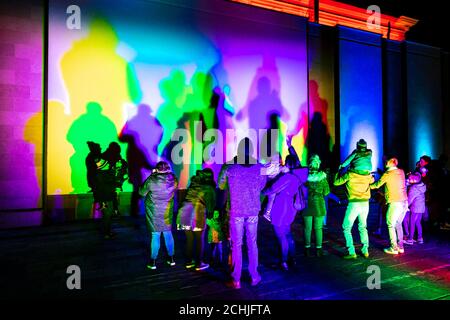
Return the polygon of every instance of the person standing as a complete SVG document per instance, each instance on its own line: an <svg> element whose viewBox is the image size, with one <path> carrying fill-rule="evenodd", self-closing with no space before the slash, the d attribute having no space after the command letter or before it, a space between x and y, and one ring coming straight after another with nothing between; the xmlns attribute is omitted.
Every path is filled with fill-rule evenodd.
<svg viewBox="0 0 450 320"><path fill-rule="evenodd" d="M251 278L251 284L256 285L262 280L257 270L258 264L257 230L258 222L258 215L261 209L260 195L266 181L266 177L261 174L263 166L257 163L256 159L251 156L253 152L253 147L249 138L245 138L239 143L238 150L238 154L234 159L233 164L224 164L221 169L218 180L219 188L223 190L228 189L230 204L230 230L232 253L232 281L229 286L238 290L241 286L240 282L242 269L242 248L244 233L245 232L247 243L247 251L249 259L249 271Z"/></svg>
<svg viewBox="0 0 450 320"><path fill-rule="evenodd" d="M295 260L295 245L291 230L291 225L295 218L297 211L294 206L294 198L296 195L301 183L299 178L293 172L296 164L293 156L288 155L286 158L286 166L290 170L286 173L279 175L271 185L263 190L262 193L267 196L274 195L273 209L271 212L271 221L281 249L280 265L283 270L287 271L289 268L288 264L293 265Z"/></svg>
<svg viewBox="0 0 450 320"><path fill-rule="evenodd" d="M198 170L195 176L191 177L191 182L187 191L186 197L178 211L177 220L177 226L178 230L184 230L186 237L186 257L187 261L185 267L189 269L194 267L198 271L206 269L210 266L203 262L204 244L204 232L206 228L206 217L213 214L215 206L215 189L211 184L211 180L213 183L213 176L207 175L205 170L211 169L205 169L202 171ZM193 250L195 241L195 252Z"/></svg>
<svg viewBox="0 0 450 320"><path fill-rule="evenodd" d="M145 197L146 220L147 226L152 235L151 242L151 262L147 264L147 268L152 270L156 269L156 262L160 246L161 233L163 234L169 258L167 262L170 266L175 266L174 255L174 241L172 233L172 225L174 197L178 184L176 177L171 171L168 163L162 161L158 162L154 171L145 181L139 190L140 195Z"/></svg>
<svg viewBox="0 0 450 320"><path fill-rule="evenodd" d="M369 241L367 229L367 218L369 211L369 201L371 196L370 185L374 180L373 176L370 174L361 174L351 170L340 176L339 171L335 176L333 184L337 186L345 184L348 200L348 205L345 214L342 226L346 243L348 254L344 256L344 259L356 259L357 257L354 245L351 231L355 221L358 217L358 228L362 245L362 253L365 258L369 258Z"/></svg>
<svg viewBox="0 0 450 320"><path fill-rule="evenodd" d="M323 235L323 222L326 215L326 207L325 198L330 192L329 186L326 173L320 170L320 166L321 162L319 157L316 155L311 155L309 162L309 173L306 185L308 190L308 203L307 207L303 213L304 225L305 247L305 255L310 257L311 238L311 234L313 226L314 225L316 244L316 253L318 257L323 255L322 245Z"/></svg>
<svg viewBox="0 0 450 320"><path fill-rule="evenodd" d="M384 249L384 253L396 255L400 253L404 253L404 245L402 223L408 207L405 174L403 170L397 167L399 161L394 157L390 157L386 163L386 170L379 180L370 185L370 189L377 189L385 185L385 197L388 207L386 215L386 221L389 233L390 243L390 247Z"/></svg>
<svg viewBox="0 0 450 320"><path fill-rule="evenodd" d="M421 221L426 208L425 201L426 185L422 182L422 178L420 173L414 173L409 175L408 179L409 186L407 194L408 196L408 205L411 213L410 217L409 234L408 239L404 241L404 243L410 245L414 244L414 233L417 228L417 241L419 244L423 244L422 228Z"/></svg>

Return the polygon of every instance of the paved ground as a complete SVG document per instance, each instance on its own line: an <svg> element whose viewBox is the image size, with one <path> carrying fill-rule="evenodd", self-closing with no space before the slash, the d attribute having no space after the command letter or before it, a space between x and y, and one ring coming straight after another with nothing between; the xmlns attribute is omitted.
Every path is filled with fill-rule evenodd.
<svg viewBox="0 0 450 320"><path fill-rule="evenodd" d="M81 221L63 225L0 231L1 298L20 298L143 299L248 300L343 299L380 300L403 299L437 299L450 300L450 254L448 236L443 230L440 234L425 237L426 244L407 247L405 255L390 256L383 253L382 248L387 244L386 237L371 235L371 256L368 260L361 257L352 261L343 261L344 241L342 233L338 227L342 217L331 212L325 237L327 241L324 245L327 255L320 257L303 257L301 224L295 223L298 258L297 268L285 272L273 266L277 250L274 235L270 226L265 220L261 219L259 224L260 270L263 280L259 286L251 287L248 283L248 275L244 271L241 291L225 287L226 273L224 268L218 267L199 272L185 270L182 265L183 236L176 234L177 265L171 268L163 265L155 271L146 270L145 266L149 252L149 238L142 218L134 220L126 216L114 221L114 228L118 235L116 239L108 241L99 236L98 221ZM79 265L82 273L81 290L68 290L66 286L68 265ZM366 270L372 264L381 269L381 289L369 290L366 285L369 275ZM354 227L355 241L359 239Z"/></svg>

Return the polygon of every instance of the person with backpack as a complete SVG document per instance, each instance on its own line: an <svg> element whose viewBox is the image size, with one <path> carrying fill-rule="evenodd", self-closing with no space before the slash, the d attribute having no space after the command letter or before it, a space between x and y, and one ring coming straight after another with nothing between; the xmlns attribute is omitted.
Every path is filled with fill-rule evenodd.
<svg viewBox="0 0 450 320"><path fill-rule="evenodd" d="M273 183L261 191L265 195L275 195L273 206L271 213L271 222L278 240L281 249L280 264L281 268L286 271L289 269L289 265L295 264L295 245L291 230L291 225L295 218L297 211L294 204L301 182L294 172L296 162L294 156L288 155L285 162L289 172L279 175Z"/></svg>
<svg viewBox="0 0 450 320"><path fill-rule="evenodd" d="M319 257L323 255L322 243L323 237L323 221L326 214L326 207L325 198L330 192L329 186L326 173L320 170L321 161L318 155L312 155L309 160L309 172L306 184L308 192L308 197L307 195L308 202L307 206L303 213L305 245L305 256L311 256L311 235L313 226L314 226L316 245L316 253Z"/></svg>

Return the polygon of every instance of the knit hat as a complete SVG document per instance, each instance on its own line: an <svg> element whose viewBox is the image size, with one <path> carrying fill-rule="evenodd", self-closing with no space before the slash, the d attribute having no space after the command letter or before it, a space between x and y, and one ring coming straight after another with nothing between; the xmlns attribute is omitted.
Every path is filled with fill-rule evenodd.
<svg viewBox="0 0 450 320"><path fill-rule="evenodd" d="M314 169L318 170L320 167L321 161L318 155L314 154L309 159L309 167L310 169Z"/></svg>
<svg viewBox="0 0 450 320"><path fill-rule="evenodd" d="M367 143L364 139L360 139L357 143L357 149L360 150L365 150L367 147Z"/></svg>

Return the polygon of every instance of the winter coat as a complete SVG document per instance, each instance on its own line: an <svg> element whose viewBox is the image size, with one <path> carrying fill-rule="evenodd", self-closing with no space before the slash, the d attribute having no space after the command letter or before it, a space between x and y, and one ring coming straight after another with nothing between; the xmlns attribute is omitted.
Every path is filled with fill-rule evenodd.
<svg viewBox="0 0 450 320"><path fill-rule="evenodd" d="M233 164L226 164L222 166L218 181L219 187L221 190L228 189L230 202L230 217L244 217L257 216L261 208L260 194L266 182L266 176L261 174L262 165L258 164L249 165Z"/></svg>
<svg viewBox="0 0 450 320"><path fill-rule="evenodd" d="M290 225L294 220L297 211L294 206L294 198L301 183L299 178L293 173L289 172L278 176L274 182L267 188L263 190L263 194L267 195L276 194L271 213L271 221L274 226L281 226Z"/></svg>
<svg viewBox="0 0 450 320"><path fill-rule="evenodd" d="M321 217L326 215L326 211L325 198L330 192L329 186L326 173L322 171L318 172L311 172L308 177L308 180L306 184L308 191L308 204L306 208L303 213L304 216L308 216Z"/></svg>
<svg viewBox="0 0 450 320"><path fill-rule="evenodd" d="M224 232L223 223L220 218L216 219L212 218L214 219L209 219L208 218L207 223L209 227L208 236L208 243L219 243L227 239Z"/></svg>
<svg viewBox="0 0 450 320"><path fill-rule="evenodd" d="M424 213L426 209L425 198L426 186L423 182L419 182L419 183L411 185L408 190L408 203L410 211L416 213Z"/></svg>
<svg viewBox="0 0 450 320"><path fill-rule="evenodd" d="M363 175L354 172L348 171L340 177L338 172L334 180L334 185L338 186L345 184L347 193L348 201L351 202L362 202L369 201L371 194L370 189L370 185L374 180L373 176L369 174Z"/></svg>
<svg viewBox="0 0 450 320"><path fill-rule="evenodd" d="M171 231L172 227L174 196L177 188L178 182L174 174L170 172L166 173L154 173L150 175L139 189L139 193L141 196L145 196L146 220L148 228L152 232L156 232Z"/></svg>
<svg viewBox="0 0 450 320"><path fill-rule="evenodd" d="M385 195L386 203L405 201L408 199L406 189L406 184L404 170L394 167L387 170L381 177L378 181L370 185L370 189L375 189L379 188L385 184Z"/></svg>
<svg viewBox="0 0 450 320"><path fill-rule="evenodd" d="M98 158L94 160L96 165L96 169L93 175L93 196L95 202L108 202L113 201L116 195L115 186L115 171L112 163L102 158Z"/></svg>
<svg viewBox="0 0 450 320"><path fill-rule="evenodd" d="M215 195L215 190L212 186L203 184L197 176L191 178L191 183L187 191L186 197L178 211L177 222L178 229L183 230L201 231L205 229L206 225L206 218L207 214L212 214L214 210L216 198Z"/></svg>

